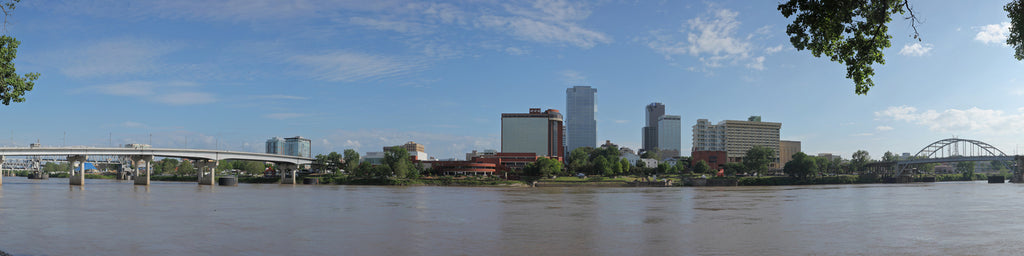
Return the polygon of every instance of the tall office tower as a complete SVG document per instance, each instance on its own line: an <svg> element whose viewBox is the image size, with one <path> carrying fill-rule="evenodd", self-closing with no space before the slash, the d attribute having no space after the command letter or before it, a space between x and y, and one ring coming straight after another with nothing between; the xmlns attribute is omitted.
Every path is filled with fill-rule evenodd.
<svg viewBox="0 0 1024 256"><path fill-rule="evenodd" d="M598 90L587 86L575 86L566 90L566 114L565 118L566 128L566 145L565 150L569 152L578 147L587 147L596 148L596 143L597 139L596 132L596 102L595 95Z"/></svg>
<svg viewBox="0 0 1024 256"><path fill-rule="evenodd" d="M659 152L665 152L668 154L662 154L667 157L675 157L680 155L681 149L681 118L677 115L664 115L659 118L658 127L658 140ZM669 151L675 151L674 153L670 153Z"/></svg>
<svg viewBox="0 0 1024 256"><path fill-rule="evenodd" d="M531 108L529 113L503 113L501 120L501 153L534 153L538 156L557 157L561 158L565 156L563 119L558 110L550 109L542 112L540 108Z"/></svg>
<svg viewBox="0 0 1024 256"><path fill-rule="evenodd" d="M642 149L646 151L659 148L658 141L658 124L659 118L665 114L665 106L661 103L655 102L646 106L645 117L646 125L642 130Z"/></svg>

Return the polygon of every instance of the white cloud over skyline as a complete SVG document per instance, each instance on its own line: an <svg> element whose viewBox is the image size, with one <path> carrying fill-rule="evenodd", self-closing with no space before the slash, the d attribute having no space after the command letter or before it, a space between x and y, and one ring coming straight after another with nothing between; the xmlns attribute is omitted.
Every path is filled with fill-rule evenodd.
<svg viewBox="0 0 1024 256"><path fill-rule="evenodd" d="M1003 23L985 25L978 28L979 32L975 36L975 40L988 44L992 43L997 44L1005 45L1005 42L1009 34L1010 22L1001 22Z"/></svg>
<svg viewBox="0 0 1024 256"><path fill-rule="evenodd" d="M899 54L906 56L913 56L918 57L923 56L929 54L932 49L933 49L933 45L929 44L913 43L915 44L907 44L900 50Z"/></svg>

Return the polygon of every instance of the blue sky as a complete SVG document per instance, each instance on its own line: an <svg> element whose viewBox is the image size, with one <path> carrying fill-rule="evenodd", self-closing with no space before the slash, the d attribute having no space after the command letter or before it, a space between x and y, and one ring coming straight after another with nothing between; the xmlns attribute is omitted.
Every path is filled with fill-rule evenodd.
<svg viewBox="0 0 1024 256"><path fill-rule="evenodd" d="M525 112L532 107L565 109L565 88L587 84L598 89L598 138L636 149L640 145L644 106L652 101L665 103L668 113L683 117L683 148L690 148L690 128L697 119L742 120L751 115L782 124L782 139L802 141L804 153L839 153L845 157L862 148L878 159L887 150L913 153L934 141L954 136L985 141L1011 153L1024 144L1024 63L1012 59L1012 49L1004 44L1008 23L1001 1L914 1L922 42L911 39L910 24L898 17L890 24L893 46L886 50L886 65L876 65L875 87L865 96L855 95L851 80L845 79L845 66L792 48L784 31L788 21L776 9L777 1L506 1L472 0L443 2L392 0L368 1L161 0L132 2L95 0L71 1L32 0L21 3L6 30L23 42L16 60L18 71L43 73L25 102L0 107L3 146L28 144L105 146L127 143L151 143L157 147L215 148L262 152L264 141L273 136L304 136L312 139L314 154L353 148L363 153L410 141L422 142L431 156L462 158L469 150L500 149L500 113Z"/></svg>

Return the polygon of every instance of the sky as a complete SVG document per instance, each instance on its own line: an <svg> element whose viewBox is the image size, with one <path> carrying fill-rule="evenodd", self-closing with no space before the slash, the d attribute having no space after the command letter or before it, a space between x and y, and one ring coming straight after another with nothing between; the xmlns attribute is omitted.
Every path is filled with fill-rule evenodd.
<svg viewBox="0 0 1024 256"><path fill-rule="evenodd" d="M268 137L310 137L314 154L353 149L363 153L411 141L424 144L429 155L440 158L461 158L471 150L500 149L500 113L525 113L530 108L565 109L565 89L578 84L596 87L598 145L606 140L635 149L640 147L645 105L655 101L666 104L666 113L682 116L682 148L690 148L691 127L697 119L742 120L757 114L765 121L782 123L781 139L801 141L804 153L836 153L848 158L856 150L867 150L876 160L886 151L915 153L934 141L954 137L984 141L1012 154L1024 148L1024 63L1012 58L1013 50L1005 44L1009 21L1001 7L1008 1L912 1L922 41L913 39L910 23L897 14L889 26L893 46L885 50L886 64L876 66L875 85L867 95L855 95L853 82L845 78L845 66L793 48L784 30L791 21L777 12L777 1L575 1L553 0L513 1L470 0L458 1L179 0L123 1L91 0L67 1L33 0L20 3L4 30L22 42L15 62L20 73L38 72L42 75L24 101L0 108L0 146L24 146L37 141L46 146L114 146L127 143L146 143L158 147L218 149L261 152Z"/></svg>

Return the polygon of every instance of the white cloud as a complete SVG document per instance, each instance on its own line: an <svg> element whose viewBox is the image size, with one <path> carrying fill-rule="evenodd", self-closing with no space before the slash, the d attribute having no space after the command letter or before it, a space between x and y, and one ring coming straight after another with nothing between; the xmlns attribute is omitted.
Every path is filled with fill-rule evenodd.
<svg viewBox="0 0 1024 256"><path fill-rule="evenodd" d="M263 116L266 118L281 120L298 118L302 117L309 116L309 114L301 113L270 113Z"/></svg>
<svg viewBox="0 0 1024 256"><path fill-rule="evenodd" d="M878 126L877 125L876 130L881 131L890 131L894 129L893 127L889 126Z"/></svg>
<svg viewBox="0 0 1024 256"><path fill-rule="evenodd" d="M991 24L983 26L977 29L981 30L976 34L975 39L979 41L987 44L991 43L1000 44L1005 44L1006 39L1009 34L1010 22L1003 22L998 24Z"/></svg>
<svg viewBox="0 0 1024 256"><path fill-rule="evenodd" d="M526 7L509 4L504 5L505 9L513 16L504 16L485 14L476 19L476 26L507 32L522 40L546 43L567 43L584 49L591 48L599 44L612 42L611 37L603 33L581 27L577 22L586 19L590 14L589 7L583 2L571 2L563 0L535 0L531 7Z"/></svg>
<svg viewBox="0 0 1024 256"><path fill-rule="evenodd" d="M907 44L900 50L899 54L906 56L923 56L930 53L933 48L934 47L930 44L913 43L915 44Z"/></svg>
<svg viewBox="0 0 1024 256"><path fill-rule="evenodd" d="M507 47L505 50L505 52L511 55L515 55L517 56L522 55L526 55L530 53L530 51L528 50L523 49L515 47Z"/></svg>
<svg viewBox="0 0 1024 256"><path fill-rule="evenodd" d="M150 40L127 38L117 38L91 43L87 43L85 47L77 47L63 51L56 52L46 57L58 66L61 72L66 75L79 78L86 77L94 77L136 74L152 72L163 67L157 62L161 57L181 48L179 44Z"/></svg>
<svg viewBox="0 0 1024 256"><path fill-rule="evenodd" d="M1018 109L1016 114L1009 114L999 110L982 109L975 107L967 109L949 109L941 111L932 110L920 111L914 107L904 106L894 106L881 111L875 112L876 117L886 118L926 126L932 131L943 132L969 132L987 134L1019 134L1024 132L1024 111Z"/></svg>
<svg viewBox="0 0 1024 256"><path fill-rule="evenodd" d="M306 100L310 98L308 97L298 96L292 95L275 94L271 95L256 95L252 96L252 98L259 99L271 99L290 100Z"/></svg>
<svg viewBox="0 0 1024 256"><path fill-rule="evenodd" d="M757 33L751 34L745 38L737 36L737 31L741 24L737 19L740 13L726 9L719 9L710 11L710 16L703 16L694 18L687 21L679 32L685 35L685 40L678 40L672 35L659 30L650 31L650 37L637 40L645 43L648 47L659 53L664 55L667 60L672 60L674 56L687 54L696 58L708 68L714 68L742 63L748 68L759 70L764 70L764 56L753 56L754 47L751 42ZM771 54L781 50L781 45L774 48L765 48L765 54ZM757 31L769 29L763 27Z"/></svg>
<svg viewBox="0 0 1024 256"><path fill-rule="evenodd" d="M180 81L164 82L140 81L129 81L125 82L87 87L77 90L76 93L96 93L117 96L122 96L173 105L187 105L206 104L216 102L216 96L210 93L195 91L194 88L199 87L196 83Z"/></svg>
<svg viewBox="0 0 1024 256"><path fill-rule="evenodd" d="M426 64L421 61L374 55L362 53L342 51L336 51L319 55L304 55L294 56L290 60L295 63L306 66L311 70L310 75L315 79L328 81L349 82L370 81L401 76L420 71L426 68Z"/></svg>
<svg viewBox="0 0 1024 256"><path fill-rule="evenodd" d="M783 47L783 45L777 45L779 46L765 48L765 54L771 55L779 52L782 51Z"/></svg>
<svg viewBox="0 0 1024 256"><path fill-rule="evenodd" d="M872 136L875 134L871 133L858 133L856 134L852 134L851 136L861 137Z"/></svg>
<svg viewBox="0 0 1024 256"><path fill-rule="evenodd" d="M586 76L577 71L573 70L565 70L561 72L562 78L565 84L570 85L582 85L587 83L587 79Z"/></svg>
<svg viewBox="0 0 1024 256"><path fill-rule="evenodd" d="M398 21L377 19L360 17L353 17L349 19L349 23L366 26L378 30L388 30L401 33L424 34L431 33L430 29L422 24L418 23L403 21Z"/></svg>

